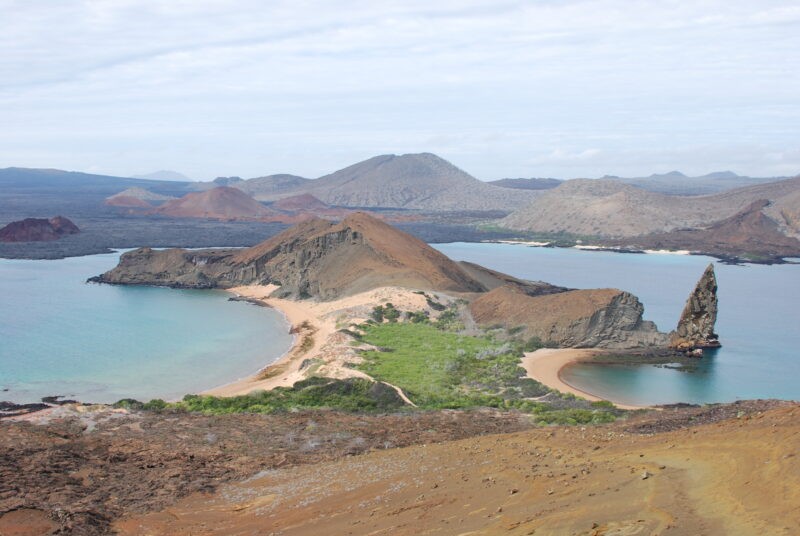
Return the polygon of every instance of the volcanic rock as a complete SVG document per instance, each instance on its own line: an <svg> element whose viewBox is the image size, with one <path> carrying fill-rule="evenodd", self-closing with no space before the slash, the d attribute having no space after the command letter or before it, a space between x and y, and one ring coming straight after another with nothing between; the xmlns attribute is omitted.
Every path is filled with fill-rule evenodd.
<svg viewBox="0 0 800 536"><path fill-rule="evenodd" d="M227 220L256 219L272 216L276 213L238 189L226 186L221 186L207 191L190 193L178 199L169 201L153 211L154 214L182 218L202 218Z"/></svg>
<svg viewBox="0 0 800 536"><path fill-rule="evenodd" d="M642 319L644 308L637 298L630 293L614 289L573 290L536 296L530 296L520 289L510 285L496 288L474 300L469 307L475 321L482 327L501 325L508 329L521 328L526 337L537 337L544 342L564 347L636 348L641 347L664 346L667 341L666 335L659 332L653 323Z"/></svg>
<svg viewBox="0 0 800 536"><path fill-rule="evenodd" d="M670 334L670 346L680 351L691 351L697 349L720 347L718 336L714 331L718 308L717 285L713 264L709 264L686 303L675 331Z"/></svg>
<svg viewBox="0 0 800 536"><path fill-rule="evenodd" d="M79 233L79 228L71 221L67 218L62 216L58 216L48 219L28 218L10 223L0 230L0 242L17 242L50 241L57 240L67 235Z"/></svg>
<svg viewBox="0 0 800 536"><path fill-rule="evenodd" d="M468 275L459 265L425 243L365 213L353 213L338 224L326 220L314 219L303 222L260 244L244 250L200 250L190 251L179 249L156 251L149 248L141 248L123 255L117 268L93 280L103 282L125 284L150 284L194 288L225 288L246 284L280 284L279 296L316 297L325 300L389 285L455 292L481 292L487 290L482 284Z"/></svg>

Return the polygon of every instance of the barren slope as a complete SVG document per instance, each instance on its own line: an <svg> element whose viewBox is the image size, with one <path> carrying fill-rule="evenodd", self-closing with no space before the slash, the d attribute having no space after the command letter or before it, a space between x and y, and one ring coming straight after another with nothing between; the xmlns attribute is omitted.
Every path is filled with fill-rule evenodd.
<svg viewBox="0 0 800 536"><path fill-rule="evenodd" d="M353 207L386 207L440 211L475 210L510 210L524 205L536 197L537 193L528 191L516 191L491 185L480 181L432 153L401 155L381 155L353 165L313 181L303 186L304 190L331 205Z"/></svg>
<svg viewBox="0 0 800 536"><path fill-rule="evenodd" d="M240 483L225 485L215 495L193 494L163 512L126 518L115 525L124 535L195 534L256 534L266 532L290 535L345 534L417 534L606 535L792 535L800 524L800 466L795 455L800 447L800 407L793 403L770 411L749 413L747 403L740 405L739 418L683 429L693 419L689 414L670 423L674 415L668 412L645 422L603 427L541 429L377 452L314 465L273 470Z"/></svg>
<svg viewBox="0 0 800 536"><path fill-rule="evenodd" d="M172 200L155 209L152 213L173 217L203 218L233 220L238 219L256 219L273 215L273 211L256 201L240 190L226 186L222 186L207 191L190 193L178 199Z"/></svg>
<svg viewBox="0 0 800 536"><path fill-rule="evenodd" d="M792 179L736 189L713 195L681 197L651 192L613 180L601 180L579 179L565 182L560 186L544 193L527 207L518 210L502 220L501 225L515 229L552 233L563 232L580 235L616 237L628 237L670 231L674 229L703 227L732 216L757 200L764 199L773 202L766 213L777 222L782 223L781 211L794 209L793 202L800 188L800 177Z"/></svg>

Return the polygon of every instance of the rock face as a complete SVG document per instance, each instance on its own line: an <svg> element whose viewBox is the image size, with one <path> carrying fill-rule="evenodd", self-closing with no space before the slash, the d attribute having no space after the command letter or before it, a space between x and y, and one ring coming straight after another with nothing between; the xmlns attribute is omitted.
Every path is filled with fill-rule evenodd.
<svg viewBox="0 0 800 536"><path fill-rule="evenodd" d="M338 224L317 218L305 221L258 245L244 250L207 250L191 251L176 249L161 251L143 248L124 254L116 268L94 280L122 284L151 284L190 288L225 288L246 284L279 284L278 296L315 297L325 300L389 285L455 292L483 292L486 288L450 259L421 241L367 214L355 212Z"/></svg>
<svg viewBox="0 0 800 536"><path fill-rule="evenodd" d="M537 337L545 342L564 347L593 347L627 349L644 347L665 346L668 336L659 332L653 323L642 319L644 308L637 298L629 293L615 289L572 290L553 294L531 296L513 286L502 286L482 295L470 303L470 310L476 322L482 326L502 325L508 329L521 328L526 337Z"/></svg>
<svg viewBox="0 0 800 536"><path fill-rule="evenodd" d="M670 334L670 347L683 351L690 351L698 349L719 347L718 335L714 331L718 308L717 285L713 264L709 264L686 303L675 331Z"/></svg>
<svg viewBox="0 0 800 536"><path fill-rule="evenodd" d="M13 222L0 229L0 242L15 242L48 241L57 240L67 235L79 233L79 228L71 221L67 218L59 216L48 219L29 218L19 221Z"/></svg>
<svg viewBox="0 0 800 536"><path fill-rule="evenodd" d="M456 263L421 241L366 213L353 213L339 223L318 219L305 221L258 245L244 250L191 250L173 249L161 251L143 248L123 254L118 267L92 280L107 283L160 285L187 288L226 288L250 284L277 284L274 296L330 300L381 287L392 286L454 293L471 301L470 312L480 326L502 325L510 329L521 327L525 335L562 346L578 347L635 348L666 346L669 336L658 332L654 323L642 320L643 306L634 295L615 289L572 290L543 283L526 281L469 263Z"/></svg>

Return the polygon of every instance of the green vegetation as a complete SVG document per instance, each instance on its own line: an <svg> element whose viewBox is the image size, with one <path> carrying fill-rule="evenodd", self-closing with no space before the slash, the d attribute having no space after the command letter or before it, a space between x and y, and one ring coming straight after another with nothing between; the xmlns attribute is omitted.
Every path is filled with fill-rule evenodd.
<svg viewBox="0 0 800 536"><path fill-rule="evenodd" d="M186 395L181 402L168 403L157 399L143 404L137 401L128 399L119 401L115 406L133 409L186 411L210 414L251 413L272 413L302 409L336 409L342 411L385 411L403 408L405 404L394 389L383 384L355 378L343 380L317 377L313 377L296 383L293 387L279 387L269 391L259 391L246 395L231 397L221 397L201 395Z"/></svg>
<svg viewBox="0 0 800 536"><path fill-rule="evenodd" d="M613 404L591 405L585 402L586 408L559 409L552 404L530 399L551 393L547 387L525 376L519 362L524 345L516 341L498 341L488 336L474 337L443 330L430 323L365 324L362 339L379 350L363 351L365 362L357 367L377 379L400 387L418 407L432 409L447 408L490 407L519 410L532 413L537 422L544 424L572 424L609 422L614 421Z"/></svg>

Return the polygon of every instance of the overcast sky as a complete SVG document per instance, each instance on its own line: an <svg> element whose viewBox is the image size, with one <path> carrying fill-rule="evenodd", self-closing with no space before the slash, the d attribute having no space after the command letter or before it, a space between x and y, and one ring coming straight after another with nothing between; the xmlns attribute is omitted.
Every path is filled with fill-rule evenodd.
<svg viewBox="0 0 800 536"><path fill-rule="evenodd" d="M48 167L120 175L171 169L202 180L225 174L247 177L283 172L315 177L380 153L434 152L481 179L520 177L634 176L679 169L691 175L726 169L757 176L800 174L800 2L753 0L638 1L634 0L560 1L320 1L108 0L0 0L0 166Z"/></svg>

